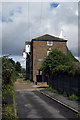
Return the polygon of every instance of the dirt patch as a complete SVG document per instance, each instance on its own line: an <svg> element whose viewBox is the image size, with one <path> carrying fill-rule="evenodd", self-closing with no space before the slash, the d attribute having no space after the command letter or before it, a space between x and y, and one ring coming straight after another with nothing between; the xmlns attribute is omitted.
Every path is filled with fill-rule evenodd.
<svg viewBox="0 0 80 120"><path fill-rule="evenodd" d="M27 81L23 81L23 79L17 79L17 80L14 85L15 92L16 91L21 91L25 90L29 91L33 90L31 91L36 90L40 90L44 88L39 87L41 86L36 85L33 83L27 83Z"/></svg>

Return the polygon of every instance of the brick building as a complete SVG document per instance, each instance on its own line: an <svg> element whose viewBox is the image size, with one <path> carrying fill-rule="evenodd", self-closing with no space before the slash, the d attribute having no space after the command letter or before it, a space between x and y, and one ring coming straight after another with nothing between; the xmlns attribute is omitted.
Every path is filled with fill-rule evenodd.
<svg viewBox="0 0 80 120"><path fill-rule="evenodd" d="M56 48L66 54L68 54L68 51L66 43L67 43L67 40L64 40L64 39L53 36L47 34L33 39L32 38L31 42L27 42L27 41L25 42L26 46L27 57L26 61L26 65L27 79L33 80L35 83L38 82L36 78L37 78L38 75L42 76L41 77L41 81L45 82L43 81L45 81L44 77L42 73L42 71L40 71L40 68L43 61L47 56L51 50L55 49Z"/></svg>

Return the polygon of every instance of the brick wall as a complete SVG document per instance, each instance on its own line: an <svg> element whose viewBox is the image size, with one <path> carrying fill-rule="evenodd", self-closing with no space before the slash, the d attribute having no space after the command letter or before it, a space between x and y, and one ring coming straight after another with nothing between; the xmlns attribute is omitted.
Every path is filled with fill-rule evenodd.
<svg viewBox="0 0 80 120"><path fill-rule="evenodd" d="M66 42L55 42L57 41L53 42L53 46L49 46L47 45L47 41L33 41L33 81L36 82L36 75L38 74L37 70L38 72L38 68L39 70L43 61L39 62L41 61L38 61L38 59L43 59L44 60L45 59L47 55L47 50L48 52L50 47L51 50L56 48L60 50L64 53L67 54L67 51Z"/></svg>

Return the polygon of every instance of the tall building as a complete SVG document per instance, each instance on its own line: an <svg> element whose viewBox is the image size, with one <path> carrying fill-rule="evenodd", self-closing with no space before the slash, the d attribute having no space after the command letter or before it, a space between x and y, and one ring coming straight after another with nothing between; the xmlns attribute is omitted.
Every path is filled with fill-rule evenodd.
<svg viewBox="0 0 80 120"><path fill-rule="evenodd" d="M64 40L64 39L49 35L50 34L45 34L45 35L35 38L28 42L28 41L25 42L26 46L27 57L26 60L26 65L27 79L33 80L34 82L35 83L44 81L42 82L44 82L47 80L45 79L43 74L41 70L40 71L41 65L44 59L48 56L49 52L53 50L53 49L57 49L61 51L66 54L68 54L68 51L66 43L67 43L67 40Z"/></svg>

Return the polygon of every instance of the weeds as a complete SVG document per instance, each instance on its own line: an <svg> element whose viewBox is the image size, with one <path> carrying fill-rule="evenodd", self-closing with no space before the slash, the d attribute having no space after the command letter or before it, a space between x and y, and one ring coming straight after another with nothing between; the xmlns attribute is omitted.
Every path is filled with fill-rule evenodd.
<svg viewBox="0 0 80 120"><path fill-rule="evenodd" d="M27 83L31 83L31 81L29 80L27 80Z"/></svg>
<svg viewBox="0 0 80 120"><path fill-rule="evenodd" d="M48 88L46 89L52 92L57 93L59 92L55 89L53 88Z"/></svg>
<svg viewBox="0 0 80 120"><path fill-rule="evenodd" d="M22 80L19 80L19 83L22 83Z"/></svg>
<svg viewBox="0 0 80 120"><path fill-rule="evenodd" d="M69 99L72 100L79 100L79 97L74 94L73 93L70 97L69 95Z"/></svg>
<svg viewBox="0 0 80 120"><path fill-rule="evenodd" d="M12 105L8 104L8 105L4 107L4 111L3 116L6 118L10 118L11 119L15 118L15 116L14 109Z"/></svg>
<svg viewBox="0 0 80 120"><path fill-rule="evenodd" d="M80 112L78 112L77 116L80 117Z"/></svg>
<svg viewBox="0 0 80 120"><path fill-rule="evenodd" d="M67 94L64 90L63 95L63 96L67 96Z"/></svg>

